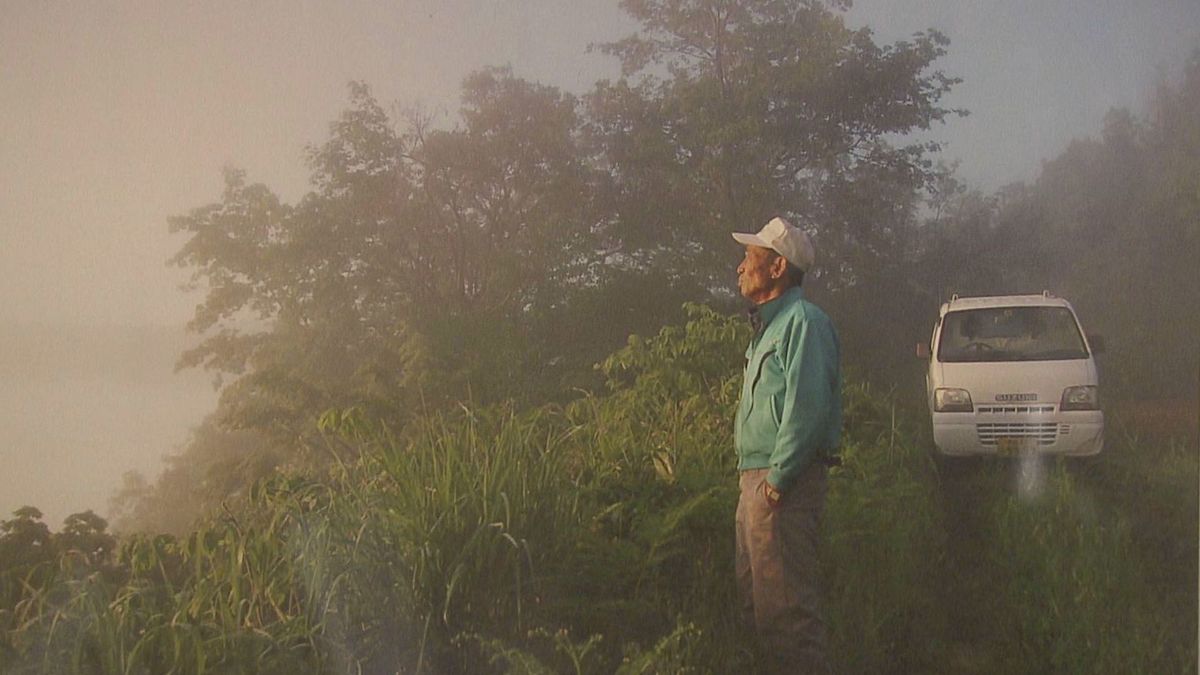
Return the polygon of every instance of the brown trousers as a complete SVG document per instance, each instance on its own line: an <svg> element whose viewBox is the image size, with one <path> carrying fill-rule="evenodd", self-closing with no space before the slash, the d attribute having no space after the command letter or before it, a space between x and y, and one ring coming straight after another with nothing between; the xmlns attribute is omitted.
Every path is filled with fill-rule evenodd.
<svg viewBox="0 0 1200 675"><path fill-rule="evenodd" d="M820 572L818 556L819 529L827 491L827 466L815 464L804 471L783 497L776 510L768 505L761 489L768 469L747 470L740 473L740 496L736 514L736 572L742 618L757 631L771 673L824 674L832 672L826 654L826 628L820 613Z"/></svg>

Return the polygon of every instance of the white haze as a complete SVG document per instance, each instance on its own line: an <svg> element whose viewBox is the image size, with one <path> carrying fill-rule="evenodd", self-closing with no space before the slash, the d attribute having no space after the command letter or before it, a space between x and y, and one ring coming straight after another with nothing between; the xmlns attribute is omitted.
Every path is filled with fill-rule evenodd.
<svg viewBox="0 0 1200 675"><path fill-rule="evenodd" d="M126 469L157 474L161 457L186 441L189 428L214 406L215 396L202 373L172 374L173 359L186 342L183 327L200 297L178 290L188 274L164 264L183 242L167 233L166 218L219 198L222 166L236 165L292 202L307 188L302 148L325 138L327 126L345 105L347 80L366 80L381 100L453 110L461 77L484 65L511 65L517 75L581 92L598 78L616 76L615 63L586 51L587 43L617 38L634 27L611 0L411 0L399 2L111 2L61 3L0 0L0 518L25 503L41 507L53 528L69 513L91 507L101 512ZM1138 107L1163 73L1176 69L1200 38L1200 4L1193 0L1039 2L1030 0L896 2L860 0L848 14L851 25L870 24L880 41L895 41L932 25L951 37L950 53L938 66L965 79L947 103L974 111L931 134L949 144L943 159L961 162L962 176L984 189L1034 177L1042 160L1055 156L1072 138L1096 133L1110 106Z"/></svg>

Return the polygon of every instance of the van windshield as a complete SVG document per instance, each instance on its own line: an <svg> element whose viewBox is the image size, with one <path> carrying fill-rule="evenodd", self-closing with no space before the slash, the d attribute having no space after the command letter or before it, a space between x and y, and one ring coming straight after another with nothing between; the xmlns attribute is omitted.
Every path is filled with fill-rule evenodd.
<svg viewBox="0 0 1200 675"><path fill-rule="evenodd" d="M985 308L949 312L944 316L937 358L942 362L982 362L1084 359L1089 356L1073 313L1065 307L1022 306Z"/></svg>

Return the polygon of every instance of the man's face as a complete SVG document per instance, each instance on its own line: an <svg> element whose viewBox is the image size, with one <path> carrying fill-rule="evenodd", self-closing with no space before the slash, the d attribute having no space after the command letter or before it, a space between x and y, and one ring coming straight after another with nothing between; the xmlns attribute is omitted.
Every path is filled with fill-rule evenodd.
<svg viewBox="0 0 1200 675"><path fill-rule="evenodd" d="M782 289L782 277L786 267L786 263L783 258L770 249L749 244L746 249L744 258L737 269L739 290L744 297L753 302L760 304L775 297Z"/></svg>

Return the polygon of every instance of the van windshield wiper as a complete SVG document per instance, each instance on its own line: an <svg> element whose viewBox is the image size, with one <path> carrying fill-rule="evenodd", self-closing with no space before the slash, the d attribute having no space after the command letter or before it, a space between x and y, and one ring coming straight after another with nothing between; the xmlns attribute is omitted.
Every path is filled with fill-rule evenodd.
<svg viewBox="0 0 1200 675"><path fill-rule="evenodd" d="M951 358L944 358L943 360L949 362L995 362L1021 360L1019 354L1003 351L975 351L977 352L961 353L956 354Z"/></svg>
<svg viewBox="0 0 1200 675"><path fill-rule="evenodd" d="M1078 350L1070 349L1064 350L1057 350L1027 354L1023 360L1056 360L1079 359L1087 358L1087 354Z"/></svg>

